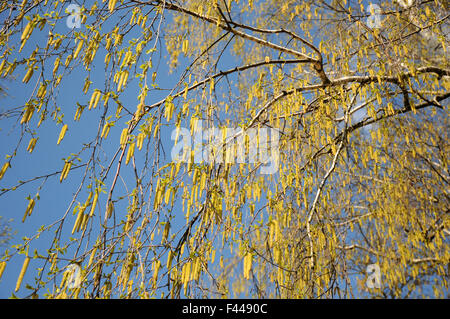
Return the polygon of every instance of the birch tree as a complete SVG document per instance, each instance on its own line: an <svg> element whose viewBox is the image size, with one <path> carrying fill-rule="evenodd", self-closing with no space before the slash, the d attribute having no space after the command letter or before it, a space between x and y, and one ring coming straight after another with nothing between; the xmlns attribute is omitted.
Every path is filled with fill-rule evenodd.
<svg viewBox="0 0 450 319"><path fill-rule="evenodd" d="M52 0L4 1L0 6L0 74L33 89L15 105L1 106L0 120L14 122L12 142L2 146L8 155L0 165L0 198L7 198L29 186L35 190L23 203L11 206L26 224L34 216L43 215L41 195L47 193L53 180L72 189L64 198L45 198L65 205L52 222L36 226L36 231L8 249L0 266L3 276L13 269L9 266L14 259L24 261L13 293L20 297L59 298L228 298L245 296L255 298L444 297L448 287L449 265L449 90L450 86L448 2L438 0L378 1L372 4L357 0L306 1L178 0L106 0L69 2ZM278 134L276 170L271 174L260 173L266 163L248 160L242 161L193 161L195 150L188 152L186 162L171 159L171 133L186 128L193 136L201 123L203 130L217 128L222 134L236 128L234 137L269 129ZM65 145L72 148L57 167L36 170L35 177L23 181L16 163L41 147L56 149ZM40 131L46 125L59 129L51 145L42 145ZM97 125L88 139L76 128L92 117ZM379 266L379 285L368 285L368 265ZM76 100L64 100L60 93L65 84L77 89ZM177 79L168 87L162 85L169 72ZM5 178L13 176L16 182L8 185ZM22 282L28 272L35 280ZM242 139L240 143L248 146L252 138ZM222 140L218 152L229 142Z"/></svg>

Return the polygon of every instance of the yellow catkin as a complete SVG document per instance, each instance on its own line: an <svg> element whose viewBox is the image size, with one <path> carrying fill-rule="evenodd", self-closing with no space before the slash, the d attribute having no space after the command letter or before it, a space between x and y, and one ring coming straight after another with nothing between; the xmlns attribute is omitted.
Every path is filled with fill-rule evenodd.
<svg viewBox="0 0 450 319"><path fill-rule="evenodd" d="M122 146L122 147L126 144L128 137L128 130L126 127L124 130L123 128L120 139L120 143Z"/></svg>
<svg viewBox="0 0 450 319"><path fill-rule="evenodd" d="M68 164L66 161L60 175L60 184L64 178L68 165L66 164Z"/></svg>
<svg viewBox="0 0 450 319"><path fill-rule="evenodd" d="M106 123L103 128L101 135L101 139L102 138L106 139L109 133L110 128L110 124L108 123Z"/></svg>
<svg viewBox="0 0 450 319"><path fill-rule="evenodd" d="M62 128L60 132L59 137L57 143L58 146L64 137L66 133L68 126L66 123Z"/></svg>
<svg viewBox="0 0 450 319"><path fill-rule="evenodd" d="M121 89L124 75L124 72L121 72L119 78L117 89L118 93Z"/></svg>
<svg viewBox="0 0 450 319"><path fill-rule="evenodd" d="M6 262L0 262L0 280L2 276L6 266Z"/></svg>
<svg viewBox="0 0 450 319"><path fill-rule="evenodd" d="M25 274L28 267L30 261L30 257L26 257L22 266L22 268L17 281L16 283L15 292L16 292L19 290L23 280L23 278Z"/></svg>
<svg viewBox="0 0 450 319"><path fill-rule="evenodd" d="M100 91L96 91L97 93L93 106L94 110L96 108L101 97L101 93Z"/></svg>
<svg viewBox="0 0 450 319"><path fill-rule="evenodd" d="M86 269L90 269L89 268L92 264L96 253L97 251L97 247L95 247L92 252L90 258Z"/></svg>
<svg viewBox="0 0 450 319"><path fill-rule="evenodd" d="M93 192L89 192L88 197L85 203L85 207L88 207L90 204L91 198L92 200Z"/></svg>
<svg viewBox="0 0 450 319"><path fill-rule="evenodd" d="M107 65L108 67L111 58L111 54L109 53L108 52L105 56L104 62L106 67Z"/></svg>
<svg viewBox="0 0 450 319"><path fill-rule="evenodd" d="M75 222L72 230L72 234L74 234L76 230L77 232L78 230L80 225L83 218L83 210L80 209L78 213L77 218Z"/></svg>
<svg viewBox="0 0 450 319"><path fill-rule="evenodd" d="M117 89L118 92L122 90L123 87L125 87L127 82L129 73L128 70L127 70L120 72L120 76Z"/></svg>
<svg viewBox="0 0 450 319"><path fill-rule="evenodd" d="M26 123L29 122L34 112L34 106L28 106L21 120L20 124Z"/></svg>
<svg viewBox="0 0 450 319"><path fill-rule="evenodd" d="M143 146L143 143L145 139L145 135L144 133L140 133L137 138L137 146L139 150L141 150Z"/></svg>
<svg viewBox="0 0 450 319"><path fill-rule="evenodd" d="M84 230L87 225L88 219L89 219L89 215L87 214L83 214L83 219L80 225L80 230Z"/></svg>
<svg viewBox="0 0 450 319"><path fill-rule="evenodd" d="M116 4L117 0L109 0L108 7L111 13L114 11Z"/></svg>
<svg viewBox="0 0 450 319"><path fill-rule="evenodd" d="M24 77L22 81L24 83L28 83L32 76L34 72L34 68L33 67L29 67L27 72Z"/></svg>
<svg viewBox="0 0 450 319"><path fill-rule="evenodd" d="M72 164L72 162L68 162L67 165L67 167L65 173L63 177L63 180L67 178L68 174L70 171Z"/></svg>
<svg viewBox="0 0 450 319"><path fill-rule="evenodd" d="M156 283L158 275L159 270L161 263L158 259L154 264L153 281L153 283Z"/></svg>
<svg viewBox="0 0 450 319"><path fill-rule="evenodd" d="M245 255L243 259L243 265L244 279L247 279L247 255Z"/></svg>
<svg viewBox="0 0 450 319"><path fill-rule="evenodd" d="M170 224L168 221L165 225L162 237L161 243L163 244L167 240L170 229Z"/></svg>
<svg viewBox="0 0 450 319"><path fill-rule="evenodd" d="M108 220L112 215L113 210L114 212L114 205L111 201L108 206L107 212L107 216Z"/></svg>
<svg viewBox="0 0 450 319"><path fill-rule="evenodd" d="M182 44L182 52L186 54L188 49L189 43L190 42L186 39L185 39Z"/></svg>
<svg viewBox="0 0 450 319"><path fill-rule="evenodd" d="M84 217L88 215L84 214L84 208L80 214L80 218L78 224L76 226L76 232L79 232L82 227L83 224L86 218L87 217Z"/></svg>
<svg viewBox="0 0 450 319"><path fill-rule="evenodd" d="M131 51L128 51L125 55L122 62L121 67L127 66L126 65L128 62L131 56Z"/></svg>
<svg viewBox="0 0 450 319"><path fill-rule="evenodd" d="M59 288L62 289L64 285L67 281L67 278L70 272L71 271L67 271L63 273L63 277L60 284Z"/></svg>
<svg viewBox="0 0 450 319"><path fill-rule="evenodd" d="M21 45L19 49L19 52L21 52L24 46L31 35L31 34L33 30L33 21L30 21L25 28L24 31L21 36Z"/></svg>
<svg viewBox="0 0 450 319"><path fill-rule="evenodd" d="M173 252L170 250L168 254L166 267L169 271L170 270L173 258Z"/></svg>
<svg viewBox="0 0 450 319"><path fill-rule="evenodd" d="M96 100L96 95L97 97L98 92L99 91L95 90L92 95L90 101L88 109L90 110L91 109L93 105L95 100Z"/></svg>
<svg viewBox="0 0 450 319"><path fill-rule="evenodd" d="M95 211L96 206L99 194L97 191L94 196L93 202L91 208L90 212L89 217L92 217Z"/></svg>
<svg viewBox="0 0 450 319"><path fill-rule="evenodd" d="M41 84L41 85L38 91L37 96L38 98L42 98L45 97L45 96L47 92L46 86L45 84Z"/></svg>
<svg viewBox="0 0 450 319"><path fill-rule="evenodd" d="M83 93L86 94L89 88L91 83L88 79L87 77L84 85L83 88Z"/></svg>
<svg viewBox="0 0 450 319"><path fill-rule="evenodd" d="M190 281L195 280L196 276L196 271L197 271L200 259L199 258L195 258L195 259L192 263L192 268L189 279Z"/></svg>
<svg viewBox="0 0 450 319"><path fill-rule="evenodd" d="M104 98L104 105L105 107L109 104L108 103L110 97L110 93L108 93L104 96L103 100Z"/></svg>
<svg viewBox="0 0 450 319"><path fill-rule="evenodd" d="M112 38L110 37L108 37L107 41L106 39L106 44L105 49L109 51L110 47L111 49L112 42Z"/></svg>
<svg viewBox="0 0 450 319"><path fill-rule="evenodd" d="M185 263L185 264L182 269L182 275L181 279L182 283L186 286L189 280L190 276L190 269L191 263L189 262Z"/></svg>
<svg viewBox="0 0 450 319"><path fill-rule="evenodd" d="M8 162L4 163L4 164L1 170L0 171L0 180L2 179L6 171L10 166L10 164L11 163Z"/></svg>
<svg viewBox="0 0 450 319"><path fill-rule="evenodd" d="M35 205L35 201L36 200L32 199L30 200L23 217L22 222L24 222L27 216L31 216L32 211Z"/></svg>
<svg viewBox="0 0 450 319"><path fill-rule="evenodd" d="M65 62L65 66L68 67L70 63L71 62L73 57L71 56L73 55L68 55L66 58Z"/></svg>
<svg viewBox="0 0 450 319"><path fill-rule="evenodd" d="M3 59L1 64L0 65L0 74L3 72L5 64L6 64L6 61L7 60Z"/></svg>
<svg viewBox="0 0 450 319"><path fill-rule="evenodd" d="M21 36L21 41L22 41L27 38L31 30L32 22L31 20L26 26L24 29L24 30Z"/></svg>
<svg viewBox="0 0 450 319"><path fill-rule="evenodd" d="M54 77L57 72L60 64L60 58L58 57L55 59L53 71L53 75Z"/></svg>
<svg viewBox="0 0 450 319"><path fill-rule="evenodd" d="M171 193L171 188L167 189L164 195L164 199L166 206L169 202Z"/></svg>
<svg viewBox="0 0 450 319"><path fill-rule="evenodd" d="M76 59L81 50L84 43L84 42L83 38L82 40L80 40L76 49L73 55L73 59Z"/></svg>
<svg viewBox="0 0 450 319"><path fill-rule="evenodd" d="M128 149L126 160L126 164L128 164L133 155L134 155L135 143L134 143L130 144L130 145Z"/></svg>
<svg viewBox="0 0 450 319"><path fill-rule="evenodd" d="M246 279L250 279L250 272L252 265L252 255L250 253L246 253L248 254L244 257L244 278Z"/></svg>
<svg viewBox="0 0 450 319"><path fill-rule="evenodd" d="M78 299L79 293L80 295L81 288L76 288L75 291L74 295L74 299Z"/></svg>
<svg viewBox="0 0 450 319"><path fill-rule="evenodd" d="M129 73L128 69L127 71L126 69L124 72L124 77L122 85L125 87L128 79Z"/></svg>

